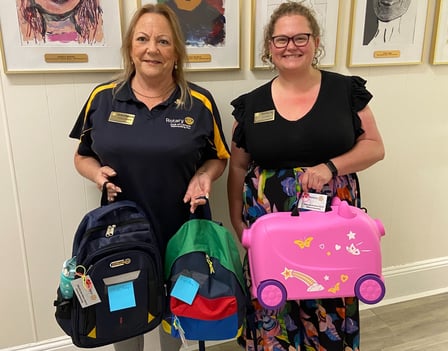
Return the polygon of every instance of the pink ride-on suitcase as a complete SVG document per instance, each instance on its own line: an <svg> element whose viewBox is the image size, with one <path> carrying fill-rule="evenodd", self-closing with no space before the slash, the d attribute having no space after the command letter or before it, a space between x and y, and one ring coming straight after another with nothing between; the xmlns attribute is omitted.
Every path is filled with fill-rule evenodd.
<svg viewBox="0 0 448 351"><path fill-rule="evenodd" d="M278 309L288 300L331 298L350 296L357 296L363 303L374 304L382 300L385 294L385 288L382 270L380 239L385 233L383 224L378 219L373 219L363 210L349 205L347 202L334 198L329 212L306 211L300 212L298 216L293 216L288 212L278 212L264 215L256 220L249 229L243 230L242 245L247 249L252 282L251 289L252 295L257 297L261 305L268 309Z"/></svg>

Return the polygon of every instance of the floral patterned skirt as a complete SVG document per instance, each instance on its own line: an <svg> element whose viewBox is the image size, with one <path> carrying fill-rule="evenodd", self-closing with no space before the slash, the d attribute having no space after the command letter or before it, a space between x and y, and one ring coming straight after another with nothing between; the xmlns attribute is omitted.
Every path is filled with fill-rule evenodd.
<svg viewBox="0 0 448 351"><path fill-rule="evenodd" d="M346 298L288 301L281 310L267 310L262 308L256 299L253 300L255 329L257 336L255 346L248 327L238 341L246 350L255 351L359 351L359 305L356 297L346 297ZM301 191L299 177L303 172L305 168L299 168L279 170L269 170L253 165L246 175L243 198L244 202L243 216L248 225L264 214L280 211L291 211L297 203L298 195ZM325 186L322 192L332 197L337 196L354 206L360 207L360 202L358 181L356 173L344 176L338 176ZM250 275L247 260L245 260L245 269L248 286L250 286Z"/></svg>

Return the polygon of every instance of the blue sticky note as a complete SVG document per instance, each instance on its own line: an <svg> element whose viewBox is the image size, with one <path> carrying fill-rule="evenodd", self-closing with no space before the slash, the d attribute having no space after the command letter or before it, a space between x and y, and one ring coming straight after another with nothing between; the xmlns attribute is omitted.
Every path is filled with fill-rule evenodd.
<svg viewBox="0 0 448 351"><path fill-rule="evenodd" d="M109 286L108 287L109 306L111 312L128 308L135 307L136 305L134 290L133 283L131 282L122 283Z"/></svg>
<svg viewBox="0 0 448 351"><path fill-rule="evenodd" d="M199 283L190 277L185 277L187 276L180 275L177 280L171 292L171 296L172 296L191 305L199 289Z"/></svg>

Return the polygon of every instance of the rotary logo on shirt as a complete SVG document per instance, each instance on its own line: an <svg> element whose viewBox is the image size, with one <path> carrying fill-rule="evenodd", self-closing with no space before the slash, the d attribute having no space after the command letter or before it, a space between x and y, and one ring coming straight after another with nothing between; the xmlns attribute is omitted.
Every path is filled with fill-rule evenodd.
<svg viewBox="0 0 448 351"><path fill-rule="evenodd" d="M194 118L188 116L184 118L170 118L168 117L165 119L167 124L169 124L171 128L179 128L186 129L190 130L192 126L194 123Z"/></svg>

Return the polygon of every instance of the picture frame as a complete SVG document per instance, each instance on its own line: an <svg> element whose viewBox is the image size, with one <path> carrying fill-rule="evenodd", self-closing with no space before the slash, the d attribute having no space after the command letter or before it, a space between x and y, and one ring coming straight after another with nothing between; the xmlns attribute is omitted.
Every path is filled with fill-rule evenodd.
<svg viewBox="0 0 448 351"><path fill-rule="evenodd" d="M320 60L319 67L331 67L336 64L337 44L337 37L339 24L340 0L307 0L303 3L312 8L316 14L316 16L322 31L321 38L322 45L325 51L323 56ZM263 47L264 33L264 28L268 23L273 10L286 0L251 0L251 51L250 66L251 70L270 69L270 65L266 64L261 60L261 56Z"/></svg>
<svg viewBox="0 0 448 351"><path fill-rule="evenodd" d="M394 11L392 15L390 8L386 9L380 7L376 9L372 0L353 0L351 12L350 38L347 59L347 67L368 66L397 65L422 64L424 41L428 12L428 0L411 0L408 7L404 6L405 2L401 2L397 5L391 5L403 7Z"/></svg>
<svg viewBox="0 0 448 351"><path fill-rule="evenodd" d="M138 6L163 2L168 2L176 12L182 25L188 24L192 27L183 26L184 35L186 36L186 42L188 59L185 69L187 71L215 71L236 70L240 69L241 55L240 43L241 29L241 0L221 0L222 4L213 5L205 1L187 1L185 9L178 8L174 1L166 0L138 0ZM215 23L215 30L210 38L204 39L203 34L211 22ZM222 25L221 30L216 31L216 23L218 23L218 28ZM200 30L194 25L201 24ZM202 22L197 21L199 17ZM192 13L194 10L197 14Z"/></svg>
<svg viewBox="0 0 448 351"><path fill-rule="evenodd" d="M444 64L448 64L448 0L438 0L436 9L434 27L433 32L432 45L430 59L431 64L436 65Z"/></svg>
<svg viewBox="0 0 448 351"><path fill-rule="evenodd" d="M52 73L118 71L122 69L122 62L120 51L122 40L122 0L102 0L94 17L89 17L90 21L89 26L83 24L87 22L83 16L84 12L76 12L81 8L78 6L66 12L71 14L62 20L51 20L39 13L37 9L25 1L15 0L3 2L0 14L0 43L4 73L9 74L34 73ZM21 14L26 11L29 19L34 16L33 25ZM45 34L35 28L37 23L39 27L47 27ZM76 20L77 31L74 24Z"/></svg>

